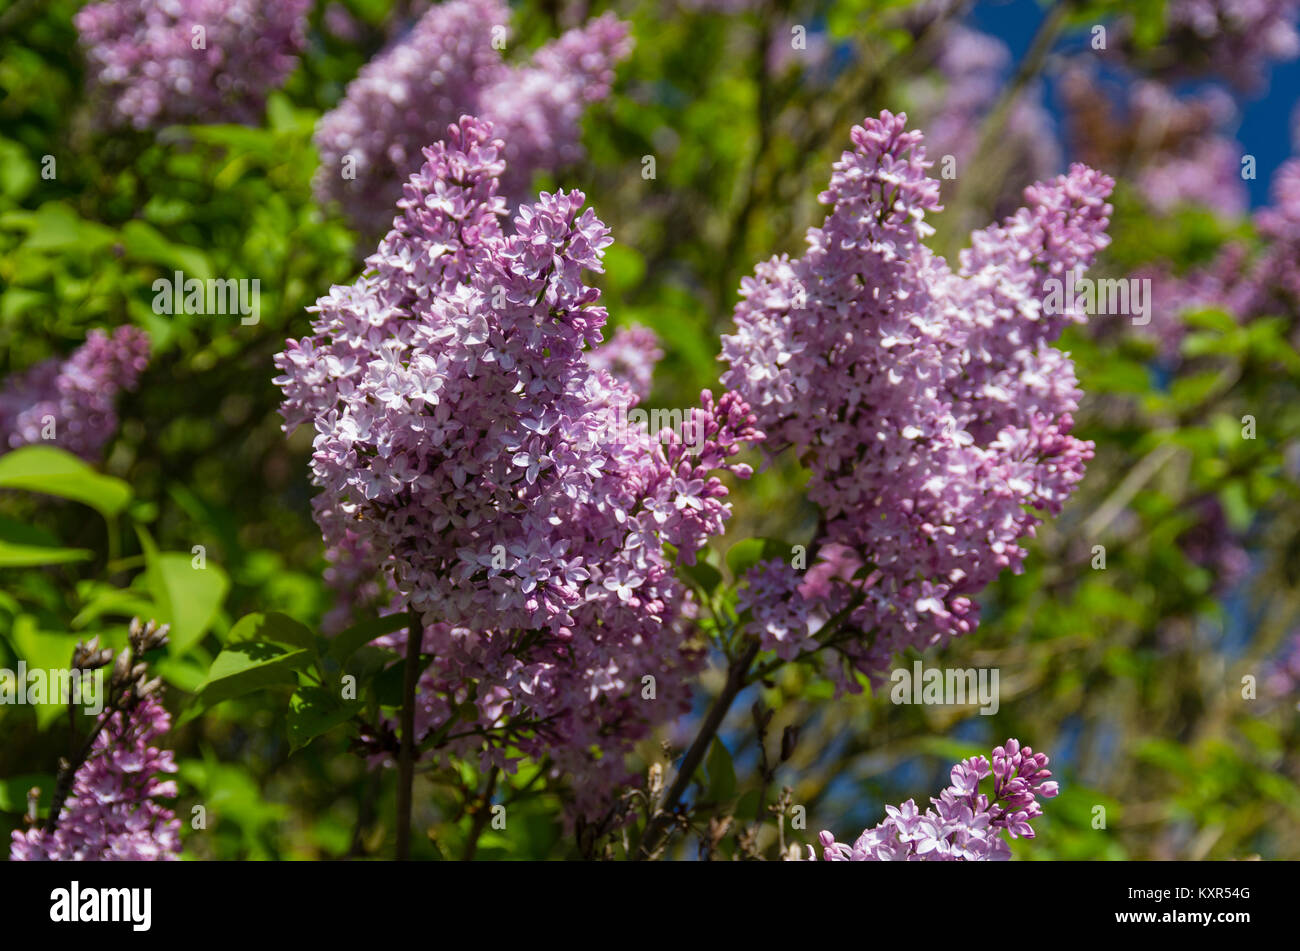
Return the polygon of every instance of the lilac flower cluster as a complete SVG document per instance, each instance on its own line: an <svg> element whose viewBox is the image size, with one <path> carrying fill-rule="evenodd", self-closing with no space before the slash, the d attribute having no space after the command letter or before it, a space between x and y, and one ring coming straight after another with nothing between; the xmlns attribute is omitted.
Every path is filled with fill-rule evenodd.
<svg viewBox="0 0 1300 951"><path fill-rule="evenodd" d="M1295 0L1171 0L1166 10L1167 37L1158 52L1168 54L1154 64L1174 77L1209 73L1220 75L1243 87L1253 87L1262 81L1268 64L1295 58L1300 52L1300 35L1297 31L1300 6Z"/></svg>
<svg viewBox="0 0 1300 951"><path fill-rule="evenodd" d="M1184 334L1183 313L1200 309L1221 309L1243 324L1265 316L1300 314L1300 159L1292 158L1276 171L1271 190L1272 203L1255 214L1254 221L1263 246L1255 253L1238 241L1227 243L1209 263L1179 276L1157 265L1141 270L1137 276L1152 279L1153 318L1146 330L1161 344L1165 362L1177 362L1179 345Z"/></svg>
<svg viewBox="0 0 1300 951"><path fill-rule="evenodd" d="M934 806L921 813L913 800L886 807L887 817L878 826L865 830L852 845L837 842L831 832L823 831L819 837L826 861L993 861L1010 859L1010 847L1002 832L1013 838L1032 838L1036 835L1030 823L1043 812L1038 798L1049 799L1058 795L1058 783L1050 780L1049 758L1011 739L992 751L992 765L981 755L952 766L951 785L930 801ZM979 792L979 783L993 775L993 798ZM816 860L815 850L809 846L809 860Z"/></svg>
<svg viewBox="0 0 1300 951"><path fill-rule="evenodd" d="M425 649L436 658L421 682L421 729L469 717L459 753L480 748L485 762L509 767L503 743L483 743L490 733L526 753L546 751L558 768L577 777L578 810L593 809L625 776L621 752L651 726L687 709L686 678L699 659L684 647L684 592L663 547L670 542L688 563L730 514L720 470L747 477L749 468L728 461L745 442L759 439L746 403L730 392L716 401L706 392L690 421L704 441L694 455L675 432L653 436L618 413L634 398L630 387L589 362L587 348L600 344L607 314L581 272L598 270L610 234L577 192L546 194L520 207L511 234L502 229L506 200L498 194L504 145L486 121L466 116L426 153L427 161L406 185L399 216L355 285L335 287L316 303L312 337L290 343L277 358L288 430L311 421L317 430L311 468L324 500L315 510L328 544L345 540L383 570L398 594L398 609L418 612L425 621ZM654 677L654 701L642 699L646 677Z"/></svg>
<svg viewBox="0 0 1300 951"><path fill-rule="evenodd" d="M1083 315L1048 313L1046 280L1084 269L1107 240L1109 178L1083 166L1024 192L1028 207L973 236L957 273L925 246L927 212L938 210L938 182L928 177L921 134L905 130L905 116L886 113L852 130L854 150L843 154L821 199L832 209L823 226L809 230L804 258L774 257L742 282L734 335L723 336L724 381L753 407L772 453L793 446L811 473L808 494L823 510L823 529L812 545L824 558L804 581L760 567L769 601L785 595L811 631L825 618L851 607L850 627L868 633L835 644L850 666L872 677L884 672L894 654L910 646L921 649L974 629L978 611L971 598L1004 568L1018 569L1025 554L1018 540L1033 533L1040 512L1057 513L1078 482L1093 448L1069 434L1079 395L1070 358L1048 345L1066 323ZM780 635L794 623L788 616L759 631L765 648L788 650L806 634ZM856 684L837 663L831 673L851 690Z"/></svg>
<svg viewBox="0 0 1300 951"><path fill-rule="evenodd" d="M82 7L74 19L87 60L93 92L107 104L100 114L106 126L130 125L140 130L178 123L209 122L258 123L268 93L282 85L295 68L305 41L306 19L311 0L107 0Z"/></svg>
<svg viewBox="0 0 1300 951"><path fill-rule="evenodd" d="M1087 163L1100 167L1132 167L1138 195L1157 213L1166 213L1183 204L1198 204L1230 217L1244 213L1248 203L1248 193L1239 173L1242 148L1228 131L1239 115L1234 101L1225 91L1211 86L1193 94L1177 95L1166 83L1128 77L1122 90L1105 89L1095 70L1085 61L1076 61L1066 70L1061 87L1071 130L1072 147Z"/></svg>
<svg viewBox="0 0 1300 951"><path fill-rule="evenodd" d="M607 14L571 31L537 51L529 64L517 67L506 64L499 49L510 11L502 0L452 0L431 8L403 38L364 67L348 88L343 102L320 120L314 138L322 163L314 184L321 202L338 202L354 228L368 236L382 235L392 223L392 209L408 176L419 168L422 149L441 138L447 125L468 112L492 121L505 142L507 166L501 189L514 203L524 197L535 170L559 168L582 158L579 123L584 107L609 95L615 65L632 50L627 25Z"/></svg>
<svg viewBox="0 0 1300 951"><path fill-rule="evenodd" d="M114 404L118 391L133 391L149 357L149 340L144 331L124 325L109 335L101 330L90 331L85 342L66 359L50 358L7 380L0 392L0 448L10 449L32 444L54 444L93 462L116 430L118 422Z"/></svg>
<svg viewBox="0 0 1300 951"><path fill-rule="evenodd" d="M154 697L146 697L127 712L114 711L93 743L93 750L76 774L71 794L52 834L40 828L12 832L10 860L176 860L180 854L179 822L172 811L156 801L177 796L176 782L157 778L177 771L172 752L154 747L153 743L170 729L170 715Z"/></svg>

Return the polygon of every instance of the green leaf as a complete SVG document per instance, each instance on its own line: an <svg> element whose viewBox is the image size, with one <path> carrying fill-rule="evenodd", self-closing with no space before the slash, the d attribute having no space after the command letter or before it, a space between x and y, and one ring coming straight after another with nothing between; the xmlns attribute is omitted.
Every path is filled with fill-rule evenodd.
<svg viewBox="0 0 1300 951"><path fill-rule="evenodd" d="M22 247L27 250L52 251L75 251L79 254L86 255L101 250L114 242L116 235L112 229L91 221L81 219L71 207L61 202L46 202L37 211L22 218L16 215L6 216L5 226L16 225L29 231Z"/></svg>
<svg viewBox="0 0 1300 951"><path fill-rule="evenodd" d="M15 618L9 633L9 640L19 658L27 663L28 669L57 670L68 668L76 645L82 638L74 634L38 630L36 619L30 615L21 615ZM66 706L61 703L46 702L33 705L38 727L43 730L65 714Z"/></svg>
<svg viewBox="0 0 1300 951"><path fill-rule="evenodd" d="M0 779L0 812L5 812L23 814L27 809L27 794L31 788L36 787L41 791L38 800L38 814L42 816L47 814L56 779L52 774L24 774L16 776Z"/></svg>
<svg viewBox="0 0 1300 951"><path fill-rule="evenodd" d="M209 280L212 276L211 267L205 254L199 249L172 243L151 225L139 219L126 222L121 233L124 248L128 256L133 259L183 271L185 279ZM169 280L172 275L165 275Z"/></svg>
<svg viewBox="0 0 1300 951"><path fill-rule="evenodd" d="M250 641L266 642L315 651L317 644L316 636L306 626L286 615L278 612L248 614L239 620L230 630L226 638L227 644L233 644Z"/></svg>
<svg viewBox="0 0 1300 951"><path fill-rule="evenodd" d="M286 719L292 750L298 750L309 744L311 740L348 721L364 707L359 701L345 701L330 691L314 686L303 686L298 689L290 700L288 714Z"/></svg>
<svg viewBox="0 0 1300 951"><path fill-rule="evenodd" d="M347 629L330 639L329 656L343 664L357 651L378 637L403 629L409 622L409 616L405 614L395 614L365 621Z"/></svg>
<svg viewBox="0 0 1300 951"><path fill-rule="evenodd" d="M145 553L147 585L157 607L156 621L170 625L169 652L173 657L182 654L201 639L215 619L229 587L228 578L220 567L209 562L204 568L195 568L192 555L172 552L159 552L150 535L142 526L137 526L137 533Z"/></svg>
<svg viewBox="0 0 1300 951"><path fill-rule="evenodd" d="M132 499L130 486L121 480L98 473L82 460L67 451L52 446L27 446L0 456L0 488L28 490L77 501L95 508L107 519L118 515Z"/></svg>
<svg viewBox="0 0 1300 951"><path fill-rule="evenodd" d="M734 798L736 791L736 779L732 757L723 743L715 737L706 761L706 767L708 778L708 794L711 799L720 803L727 802Z"/></svg>
<svg viewBox="0 0 1300 951"><path fill-rule="evenodd" d="M788 561L792 556L795 547L775 539L757 538L749 538L736 543L729 548L726 555L726 563L733 576L738 579L760 561L775 560Z"/></svg>
<svg viewBox="0 0 1300 951"><path fill-rule="evenodd" d="M65 563L90 559L93 553L88 550L82 549L56 548L16 544L0 540L0 567L29 567Z"/></svg>
<svg viewBox="0 0 1300 951"><path fill-rule="evenodd" d="M253 643L228 646L214 660L203 683L199 686L194 704L182 720L187 721L200 712L216 704L272 686L297 684L296 671L306 669L310 662L310 654L304 650L286 651L278 645Z"/></svg>
<svg viewBox="0 0 1300 951"><path fill-rule="evenodd" d="M723 579L722 574L713 566L698 560L695 565L679 565L678 569L691 581L701 589L706 595L711 596Z"/></svg>

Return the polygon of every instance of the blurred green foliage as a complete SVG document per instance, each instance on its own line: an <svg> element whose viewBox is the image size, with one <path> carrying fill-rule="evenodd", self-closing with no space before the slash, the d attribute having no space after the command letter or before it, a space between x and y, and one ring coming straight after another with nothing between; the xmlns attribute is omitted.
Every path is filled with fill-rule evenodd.
<svg viewBox="0 0 1300 951"><path fill-rule="evenodd" d="M389 34L402 2L347 0L363 40L345 44L324 29L318 3L303 66L269 102L262 127L211 126L104 135L88 121L70 0L8 7L0 49L0 376L71 348L93 327L133 323L150 331L156 353L138 391L123 400L121 430L99 470L49 448L0 456L0 665L63 666L75 643L94 635L119 648L133 614L172 623L171 646L154 662L170 688L188 857L295 859L391 855L393 770L373 771L354 746L356 722L389 704L394 657L362 645L382 630L362 627L340 649L313 633L330 602L307 476L310 433L282 434L271 356L308 327L306 308L332 284L355 278L364 252L342 222L312 202L312 126ZM1086 398L1078 428L1098 446L1086 480L1064 514L1042 527L1023 575L1003 577L986 596L978 632L926 657L927 665L1001 669L1003 702L992 717L970 708L893 706L886 690L838 699L812 670L790 666L741 699L701 770L701 798L758 829L755 848L770 853L779 833L766 808L783 785L807 812L807 830L786 826L783 841L811 842L823 827L846 839L879 819L885 803L937 793L949 763L1013 736L1052 755L1064 788L1029 841L1013 844L1022 859L1300 857L1300 717L1293 702L1243 699L1242 676L1258 677L1296 622L1300 553L1295 478L1284 457L1300 436L1295 313L1242 325L1222 312L1191 313L1177 366L1167 367L1149 341L1121 332L1071 331L1067 339ZM615 5L634 25L636 52L620 69L616 94L585 117L586 164L536 184L581 188L615 235L601 280L614 324L648 324L665 343L652 404L683 407L717 380L718 333L726 331L740 278L762 257L798 250L851 122L906 101L906 81L933 68L924 32L909 27L904 2L764 3L730 17L655 0ZM494 777L495 801L510 804L510 834L480 829L484 777L470 764L437 766L418 778L415 858L460 858L475 835L479 859L569 857L587 850L557 822L558 796L541 763L524 763L516 775ZM1249 226L1190 209L1159 218L1121 181L1103 274L1121 276L1154 261L1182 270L1208 261L1227 240L1257 241ZM748 537L806 541L817 516L801 499L804 475L782 457L738 493L730 535L689 580L722 601L751 550L727 547ZM0 830L17 827L31 785L48 793L69 729L60 707L0 707ZM153 314L151 285L176 269L194 277L260 278L261 322ZM1180 545L1204 500L1218 500L1252 560L1249 576L1228 591ZM824 26L841 65L829 76L768 69L769 47L795 21ZM532 47L571 23L567 4L517 5L517 44ZM368 685L354 705L334 700L315 685L345 669ZM800 728L792 756L763 779L757 744L772 758L787 725ZM1121 13L1129 4L1074 4L1068 24L1081 27ZM1138 42L1159 41L1163 3L1138 5ZM774 714L760 733L747 710L756 699ZM1244 415L1256 417L1257 439L1240 438ZM42 178L44 156L54 156L56 177Z"/></svg>

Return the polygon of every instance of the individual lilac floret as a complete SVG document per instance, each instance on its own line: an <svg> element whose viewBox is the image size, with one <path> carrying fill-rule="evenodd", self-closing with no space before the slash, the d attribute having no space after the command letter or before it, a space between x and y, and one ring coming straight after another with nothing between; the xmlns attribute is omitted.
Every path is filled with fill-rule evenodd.
<svg viewBox="0 0 1300 951"><path fill-rule="evenodd" d="M1002 223L973 234L956 273L924 245L927 213L938 210L939 182L929 177L920 132L905 130L905 116L886 113L853 129L854 150L843 154L821 199L832 209L823 226L810 229L803 259L772 258L742 282L734 335L723 337L724 381L752 406L773 453L792 446L811 473L808 494L823 510L823 527L810 550L835 550L835 565L800 581L787 573L786 592L804 597L802 624L853 607L849 623L864 636L837 640L837 649L853 669L876 678L905 647L922 649L973 629L978 619L973 597L1006 567L1018 570L1025 554L1019 539L1032 535L1040 513L1056 514L1079 481L1093 447L1069 434L1080 395L1069 357L1049 345L1067 323L1084 315L1053 312L1048 281L1081 272L1107 242L1110 179L1079 164L1055 180L1025 189L1026 206ZM765 648L783 650L807 636L801 629L786 637L788 617L760 632ZM779 577L769 575L762 583L776 599Z"/></svg>
<svg viewBox="0 0 1300 951"><path fill-rule="evenodd" d="M152 745L170 729L170 716L158 701L150 696L136 704L129 712L115 711L94 741L92 752L77 771L72 789L52 835L39 828L13 831L10 860L176 860L180 854L179 822L172 811L157 801L177 796L176 782L158 776L177 772L172 752Z"/></svg>
<svg viewBox="0 0 1300 951"><path fill-rule="evenodd" d="M348 87L343 101L320 120L314 138L322 162L314 183L320 202L338 201L352 226L369 238L383 234L392 224L394 206L408 177L420 167L422 150L442 137L448 124L464 113L491 119L504 142L502 191L514 204L524 197L535 171L556 169L580 159L579 121L586 106L607 96L613 81L613 68L631 49L627 25L607 14L571 31L537 51L528 65L513 67L501 58L509 9L501 0L453 0L432 7L403 38L365 66Z"/></svg>
<svg viewBox="0 0 1300 951"><path fill-rule="evenodd" d="M664 356L657 337L651 329L641 326L619 328L605 344L589 352L589 362L593 369L605 369L618 381L627 385L638 402L648 400L653 384L653 375L656 365Z"/></svg>
<svg viewBox="0 0 1300 951"><path fill-rule="evenodd" d="M311 474L323 493L315 512L328 545L346 544L381 571L397 595L393 609L418 612L424 621L424 651L435 658L420 683L418 728L422 734L458 717L456 752L510 769L507 751L550 756L558 770L573 776L577 812L597 810L628 777L622 755L630 743L689 708L688 678L698 664L682 620L687 600L664 547L671 543L688 562L709 538L721 533L730 511L720 472L746 477L750 470L730 458L759 437L747 405L735 393L704 394L687 421L691 445L673 430L654 436L622 412L634 398L629 386L589 362L589 348L601 343L606 314L583 272L598 271L611 236L578 192L547 194L520 207L510 232L504 230L505 201L498 193L504 145L486 121L466 116L426 153L427 162L406 184L399 217L355 285L335 287L315 305L314 333L277 356L287 429L310 422L316 430ZM655 700L644 699L645 677L653 677Z"/></svg>
<svg viewBox="0 0 1300 951"><path fill-rule="evenodd" d="M1012 838L1034 838L1031 821L1043 813L1038 800L1056 797L1059 785L1049 777L1048 757L1010 739L992 752L992 762L980 755L952 766L951 785L931 800L932 807L921 813L913 800L885 808L887 816L878 826L865 830L852 845L837 842L828 830L819 835L825 861L1007 861L1012 854L1004 832ZM992 798L979 791L979 782L993 776ZM809 845L809 860L816 860L816 851Z"/></svg>
<svg viewBox="0 0 1300 951"><path fill-rule="evenodd" d="M132 126L140 130L178 123L232 122L251 124L259 123L268 93L280 87L296 67L298 56L305 44L306 19L311 0L108 0L81 8L74 19L87 60L93 95L107 104L98 115L105 126Z"/></svg>
<svg viewBox="0 0 1300 951"><path fill-rule="evenodd" d="M0 394L0 448L10 449L32 444L46 444L60 447L94 462L116 430L118 422L114 404L119 391L133 391L149 357L149 338L144 331L125 325L114 330L111 336L100 330L91 330L84 344L66 359L50 358L7 380Z"/></svg>

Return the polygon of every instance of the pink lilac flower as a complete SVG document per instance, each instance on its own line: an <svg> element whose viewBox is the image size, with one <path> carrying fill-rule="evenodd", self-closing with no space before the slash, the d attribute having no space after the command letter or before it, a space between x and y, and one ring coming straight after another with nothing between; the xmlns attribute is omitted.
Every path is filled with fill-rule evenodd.
<svg viewBox="0 0 1300 951"><path fill-rule="evenodd" d="M1162 42L1149 54L1125 50L1142 65L1173 77L1186 77L1209 73L1221 76L1241 87L1250 88L1262 83L1271 62L1294 59L1300 52L1300 36L1296 29L1300 6L1295 0L1170 0L1165 12L1166 34Z"/></svg>
<svg viewBox="0 0 1300 951"><path fill-rule="evenodd" d="M1011 739L992 751L992 762L980 755L952 766L950 785L931 801L933 807L921 812L913 800L886 808L887 817L874 827L864 831L852 845L837 842L831 832L823 831L819 837L825 861L994 861L1010 859L1010 847L1003 833L1013 838L1035 838L1031 821L1043 814L1039 799L1051 799L1058 794L1058 784L1050 779L1049 758ZM980 782L993 776L992 798L978 791ZM808 845L809 860L816 860L815 850Z"/></svg>
<svg viewBox="0 0 1300 951"><path fill-rule="evenodd" d="M1272 182L1271 203L1253 216L1263 246L1254 253L1238 240L1227 243L1209 263L1178 276L1158 264L1142 269L1134 276L1152 279L1153 320L1145 331L1160 340L1166 361L1175 362L1185 329L1182 316L1194 310L1221 309L1243 325L1261 317L1300 314L1300 159L1290 159L1279 168Z"/></svg>
<svg viewBox="0 0 1300 951"><path fill-rule="evenodd" d="M0 392L0 447L10 449L32 444L56 445L93 462L117 429L118 421L114 404L119 391L133 391L149 357L149 338L143 331L125 325L114 330L111 336L100 330L90 331L84 344L66 359L50 358L7 380Z"/></svg>
<svg viewBox="0 0 1300 951"><path fill-rule="evenodd" d="M547 194L521 206L509 232L499 188L505 146L485 121L466 116L450 128L406 185L397 220L355 284L335 287L316 303L312 334L277 356L287 430L309 422L317 429L311 472L325 499L315 510L328 544L337 544L348 533L393 585L399 609L421 614L426 651L435 658L421 682L419 729L430 730L456 716L483 732L457 741L454 751L509 768L506 748L550 756L558 770L573 776L577 812L596 810L628 776L621 758L629 743L688 708L687 678L700 660L685 644L685 598L663 546L670 542L688 563L709 538L721 533L730 511L720 471L746 478L749 468L729 461L743 443L759 439L746 403L731 392L716 400L707 391L689 420L703 439L695 453L673 432L654 437L619 413L634 397L628 385L589 362L587 349L601 344L606 314L583 271L599 272L609 233L577 192Z"/></svg>
<svg viewBox="0 0 1300 951"><path fill-rule="evenodd" d="M604 345L589 352L588 361L593 369L608 371L616 380L627 385L638 402L648 400L652 387L652 380L655 367L664 354L657 337L650 329L642 326L620 327Z"/></svg>
<svg viewBox="0 0 1300 951"><path fill-rule="evenodd" d="M52 834L41 828L13 831L10 858L19 861L46 860L176 860L180 855L179 822L172 811L157 801L177 796L176 782L157 777L177 771L172 752L152 745L170 729L170 715L157 700L151 697L137 703L129 712L115 711L94 741L92 752L76 773L70 795Z"/></svg>
<svg viewBox="0 0 1300 951"><path fill-rule="evenodd" d="M1236 533L1232 531L1221 503L1212 496L1193 507L1194 522L1178 539L1179 547L1190 561L1208 570L1212 576L1212 590L1220 596L1234 588L1249 573L1251 558Z"/></svg>
<svg viewBox="0 0 1300 951"><path fill-rule="evenodd" d="M83 7L74 19L87 60L93 93L108 104L100 113L104 125L148 129L176 123L213 122L258 123L268 92L280 87L295 68L305 42L306 19L311 0L108 0Z"/></svg>
<svg viewBox="0 0 1300 951"><path fill-rule="evenodd" d="M493 122L506 144L503 193L515 202L523 198L535 171L557 169L582 158L578 126L585 107L608 96L616 64L631 52L628 26L607 14L540 48L526 66L507 65L500 50L510 12L503 0L451 0L430 9L406 35L364 67L348 88L342 102L320 120L314 138L322 162L314 183L320 201L338 202L352 225L367 236L382 235L393 222L393 210L408 176L420 167L422 149L441 138L446 126L462 114L475 113Z"/></svg>
<svg viewBox="0 0 1300 951"><path fill-rule="evenodd" d="M975 628L978 615L972 597L1007 566L1018 571L1025 552L1018 541L1032 534L1041 513L1057 513L1080 479L1093 447L1069 434L1079 395L1070 358L1050 346L1065 324L1084 315L1049 313L1047 280L1082 271L1107 241L1109 178L1078 164L1056 180L1026 189L1026 208L973 236L956 272L926 247L927 213L938 210L938 182L929 177L920 132L905 130L905 116L885 112L852 130L853 151L843 153L820 200L832 208L823 226L809 230L804 258L773 257L742 282L734 335L723 336L724 382L752 406L772 453L791 446L811 472L808 495L823 511L823 527L811 550L836 545L835 566L808 580L826 618L853 603L851 625L863 635L836 644L845 662L865 675L879 677L899 650L937 645ZM758 631L767 650L789 643L778 627ZM778 576L763 581L776 599Z"/></svg>
<svg viewBox="0 0 1300 951"><path fill-rule="evenodd" d="M1066 69L1061 86L1068 118L1072 150L1095 167L1131 168L1138 195L1154 212L1165 214L1182 204L1197 204L1229 217L1243 214L1248 205L1248 192L1239 172L1243 148L1233 139L1229 129L1239 117L1235 102L1224 90L1212 86L1192 94L1179 95L1163 82L1125 76L1119 90L1103 82L1087 60L1078 60Z"/></svg>
<svg viewBox="0 0 1300 951"><path fill-rule="evenodd" d="M1237 217L1246 211L1248 198L1240 172L1242 149L1236 142L1220 136L1212 136L1198 142L1193 150L1185 154L1161 159L1143 168L1136 178L1140 194L1155 211L1165 214L1181 204L1199 204L1224 216Z"/></svg>

